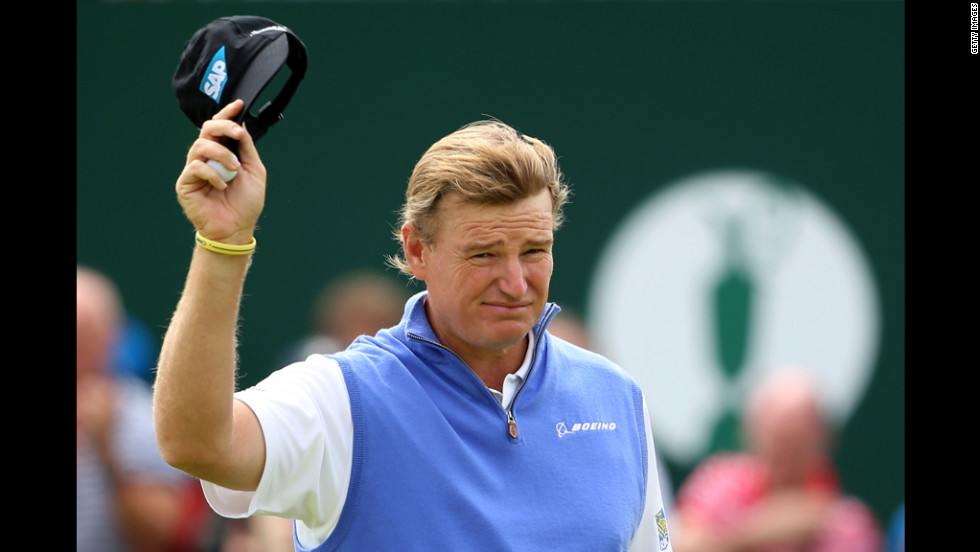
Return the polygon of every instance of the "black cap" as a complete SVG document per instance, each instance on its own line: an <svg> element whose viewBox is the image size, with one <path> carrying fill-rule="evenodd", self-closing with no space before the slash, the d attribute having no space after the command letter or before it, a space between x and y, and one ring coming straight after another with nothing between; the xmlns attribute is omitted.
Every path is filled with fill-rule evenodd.
<svg viewBox="0 0 980 552"><path fill-rule="evenodd" d="M284 108L288 104L305 74L307 66L307 53L305 45L290 29L266 18L255 16L230 16L217 19L197 31L186 43L173 79L173 89L181 109L198 129L222 108L236 99L244 99L245 105L235 122L244 123L254 141L258 141L270 127L281 119ZM251 106L284 65L290 69L290 75L274 98L253 115Z"/></svg>

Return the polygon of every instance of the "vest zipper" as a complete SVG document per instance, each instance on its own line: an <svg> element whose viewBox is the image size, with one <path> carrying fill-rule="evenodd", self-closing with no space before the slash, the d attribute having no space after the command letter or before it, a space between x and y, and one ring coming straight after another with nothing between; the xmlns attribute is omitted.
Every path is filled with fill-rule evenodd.
<svg viewBox="0 0 980 552"><path fill-rule="evenodd" d="M510 404L506 410L508 418L508 433L512 439L516 439L519 435L516 420L512 411L513 407L516 402L517 397L530 377L535 363L537 349L540 345L541 341L541 336L556 311L556 305L552 303L543 319L539 329L535 335L534 346L532 352L526 377L521 382L521 384L515 392Z"/></svg>
<svg viewBox="0 0 980 552"><path fill-rule="evenodd" d="M506 412L508 419L508 432L511 438L517 439L518 435L517 425L513 415L511 409L507 409Z"/></svg>
<svg viewBox="0 0 980 552"><path fill-rule="evenodd" d="M518 395L523 388L529 378L534 365L537 349L540 343L540 338L548 322L553 315L556 309L556 305L551 304L547 313L538 331L535 335L535 342L526 376L522 381L520 386L515 392L510 404L505 410L507 416L508 434L513 440L519 436L516 420L513 414L512 410ZM452 354L475 375L475 373L458 354L442 344L412 333L407 333L408 337L430 344L445 350Z"/></svg>

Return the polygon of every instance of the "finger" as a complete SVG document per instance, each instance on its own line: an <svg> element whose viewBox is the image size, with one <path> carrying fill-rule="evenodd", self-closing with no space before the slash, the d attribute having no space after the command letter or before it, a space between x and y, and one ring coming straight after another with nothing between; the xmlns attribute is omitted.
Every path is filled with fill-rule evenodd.
<svg viewBox="0 0 980 552"><path fill-rule="evenodd" d="M192 145L187 154L187 161L212 159L220 162L229 170L239 170L241 165L238 159L235 155L224 143L206 138L198 138Z"/></svg>
<svg viewBox="0 0 980 552"><path fill-rule="evenodd" d="M214 140L220 140L225 137L238 141L245 132L244 128L234 121L225 119L213 119L205 122L202 126L199 137Z"/></svg>
<svg viewBox="0 0 980 552"><path fill-rule="evenodd" d="M228 183L224 181L220 173L201 159L195 159L188 162L179 176L177 182L177 186L178 192L189 189L192 190L199 188L202 184L207 183L217 190L224 190L228 188Z"/></svg>
<svg viewBox="0 0 980 552"><path fill-rule="evenodd" d="M204 122L201 128L200 137L213 137L218 140L222 137L226 137L237 140L243 131L240 126L234 120L244 107L244 103L242 99L238 99L225 106L220 110L209 120Z"/></svg>
<svg viewBox="0 0 980 552"><path fill-rule="evenodd" d="M239 154L247 159L258 159L258 154L257 149L253 140L247 128L242 127L242 133L237 139L239 144L238 145Z"/></svg>
<svg viewBox="0 0 980 552"><path fill-rule="evenodd" d="M244 106L244 101L240 99L236 99L225 106L212 117L213 120L218 120L223 119L230 120L237 116L240 113Z"/></svg>

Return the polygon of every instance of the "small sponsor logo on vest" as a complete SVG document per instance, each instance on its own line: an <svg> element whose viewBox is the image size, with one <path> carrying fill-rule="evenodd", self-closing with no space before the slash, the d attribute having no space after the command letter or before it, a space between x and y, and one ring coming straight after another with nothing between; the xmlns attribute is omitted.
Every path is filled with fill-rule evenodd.
<svg viewBox="0 0 980 552"><path fill-rule="evenodd" d="M659 546L659 550L666 550L670 542L666 517L663 508L661 508L655 517L658 530Z"/></svg>
<svg viewBox="0 0 980 552"><path fill-rule="evenodd" d="M571 424L570 429L565 422L557 422L556 427L559 439L569 434L588 431L614 431L616 428L616 422L578 422Z"/></svg>
<svg viewBox="0 0 980 552"><path fill-rule="evenodd" d="M215 102L219 102L223 87L226 82L228 77L225 56L225 48L223 45L214 56L211 61L209 68L202 81L200 88L203 93L214 100Z"/></svg>

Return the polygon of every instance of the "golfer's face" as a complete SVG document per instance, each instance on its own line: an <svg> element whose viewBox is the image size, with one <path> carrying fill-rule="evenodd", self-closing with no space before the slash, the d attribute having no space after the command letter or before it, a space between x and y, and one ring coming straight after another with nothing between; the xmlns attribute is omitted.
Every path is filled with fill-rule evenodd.
<svg viewBox="0 0 980 552"><path fill-rule="evenodd" d="M446 197L440 209L441 223L432 245L423 247L424 277L429 293L428 313L437 335L444 344L463 356L494 350L498 351L520 344L541 314L546 303L553 266L552 200L548 190L509 205L484 205L463 203L457 196Z"/></svg>

